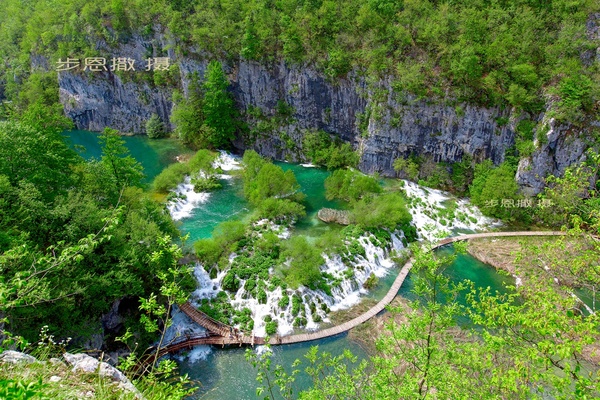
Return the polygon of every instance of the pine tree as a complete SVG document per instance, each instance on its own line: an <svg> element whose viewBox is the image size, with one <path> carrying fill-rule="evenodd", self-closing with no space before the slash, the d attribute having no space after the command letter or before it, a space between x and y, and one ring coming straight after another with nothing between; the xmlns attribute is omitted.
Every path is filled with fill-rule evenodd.
<svg viewBox="0 0 600 400"><path fill-rule="evenodd" d="M147 120L145 128L146 128L146 132L149 138L154 139L163 137L165 133L165 129L163 124L160 118L157 114L153 113L149 119Z"/></svg>
<svg viewBox="0 0 600 400"><path fill-rule="evenodd" d="M207 138L210 145L216 148L227 148L234 137L236 127L235 118L236 111L234 107L234 102L231 94L227 91L228 83L220 62L216 61L211 61L208 66L205 75L205 81L203 86L205 94L204 99L203 110L205 118L205 125L215 131Z"/></svg>

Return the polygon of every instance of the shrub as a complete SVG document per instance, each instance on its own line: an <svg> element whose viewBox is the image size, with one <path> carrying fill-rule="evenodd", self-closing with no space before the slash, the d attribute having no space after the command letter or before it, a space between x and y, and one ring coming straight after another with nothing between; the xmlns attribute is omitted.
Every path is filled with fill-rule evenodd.
<svg viewBox="0 0 600 400"><path fill-rule="evenodd" d="M353 151L349 143L342 143L339 139L334 142L326 132L321 130L307 133L303 139L303 147L304 153L311 162L315 164L324 166L331 170L344 167L355 167L359 161L359 155Z"/></svg>
<svg viewBox="0 0 600 400"><path fill-rule="evenodd" d="M296 288L300 285L304 285L313 289L317 287L322 278L320 270L320 266L324 264L324 260L319 251L316 247L311 245L303 236L296 236L287 241L282 255L284 260L290 259L289 269L283 271L287 282L292 288Z"/></svg>
<svg viewBox="0 0 600 400"><path fill-rule="evenodd" d="M260 203L258 210L258 218L265 218L277 222L285 220L291 221L292 220L296 220L305 216L306 215L305 208L303 205L288 199L279 199L270 197Z"/></svg>
<svg viewBox="0 0 600 400"><path fill-rule="evenodd" d="M162 193L166 193L171 190L175 189L183 180L185 175L189 173L189 166L184 163L175 163L170 165L161 172L154 180L152 184L153 189L157 192Z"/></svg>
<svg viewBox="0 0 600 400"><path fill-rule="evenodd" d="M194 248L197 258L207 266L211 266L217 263L223 252L223 250L219 243L215 240L211 238L207 239L200 239L194 243Z"/></svg>
<svg viewBox="0 0 600 400"><path fill-rule="evenodd" d="M146 122L145 128L147 134L149 138L153 139L160 138L164 137L166 133L165 128L163 123L158 115L154 113Z"/></svg>
<svg viewBox="0 0 600 400"><path fill-rule="evenodd" d="M370 194L380 193L382 189L376 177L366 175L354 170L337 170L324 181L326 192L326 198L329 200L336 198L348 201L355 201Z"/></svg>
<svg viewBox="0 0 600 400"><path fill-rule="evenodd" d="M367 198L361 200L357 202L352 212L356 223L366 228L386 228L392 230L396 229L399 225L411 223L412 218L406 207L404 197L398 193L387 193L371 199Z"/></svg>

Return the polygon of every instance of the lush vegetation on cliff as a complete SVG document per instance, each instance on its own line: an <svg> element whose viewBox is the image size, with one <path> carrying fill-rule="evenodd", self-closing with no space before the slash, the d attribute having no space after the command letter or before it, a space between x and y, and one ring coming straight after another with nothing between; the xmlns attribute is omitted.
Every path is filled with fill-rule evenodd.
<svg viewBox="0 0 600 400"><path fill-rule="evenodd" d="M503 104L534 112L543 110L547 95L556 100L554 114L559 119L578 121L593 108L598 96L598 67L592 62L595 51L586 34L586 22L590 14L598 11L598 3L592 0L512 1L487 2L479 0L441 1L428 0L320 1L287 0L275 2L251 1L208 2L169 0L114 0L106 3L56 0L22 2L18 0L5 0L0 18L0 56L3 66L0 80L5 88L5 96L12 101L11 110L18 112L41 97L47 103L54 95L55 73L45 74L39 55L47 56L50 68L58 58L96 56L98 40L110 47L126 42L136 33L148 38L156 34L166 34L178 57L188 55L191 48L220 60L253 59L266 64L284 59L289 64L313 64L333 81L355 70L364 73L368 80L386 75L393 77L391 84L403 95L411 93L418 97L436 98L447 97L488 105ZM170 75L158 71L143 78L156 85L172 84ZM148 56L165 54L166 49L158 45L148 51ZM229 133L211 123L208 116L207 125L226 137Z"/></svg>

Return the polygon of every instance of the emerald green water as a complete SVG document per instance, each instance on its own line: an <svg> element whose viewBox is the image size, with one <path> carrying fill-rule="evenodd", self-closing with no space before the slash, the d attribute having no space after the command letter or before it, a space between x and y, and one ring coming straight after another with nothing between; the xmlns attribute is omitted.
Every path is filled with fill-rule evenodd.
<svg viewBox="0 0 600 400"><path fill-rule="evenodd" d="M215 347L205 360L194 362L180 362L181 373L186 373L197 382L198 391L192 398L217 400L228 399L256 399L256 373L252 366L245 360L243 348L219 349ZM212 193L208 201L195 209L190 217L181 220L180 228L182 232L190 234L190 244L196 239L210 237L213 228L219 223L229 219L244 219L250 215L250 209L241 192L241 179L222 180L223 189ZM295 229L296 233L316 238L329 229L339 229L339 226L325 224L316 218L317 211L322 207L341 207L338 203L329 201L325 198L323 183L330 172L316 168L309 168L287 163L276 163L286 170L293 170L306 197L307 216L299 221ZM187 151L175 141L165 139L156 141L143 137L124 137L126 145L134 157L144 166L147 183L179 154ZM348 339L346 335L340 335L335 337L307 343L274 347L273 365L280 364L289 369L296 358L301 360L311 346L318 345L321 350L337 355L342 353L344 349L349 349L361 360L368 356L358 344ZM459 255L454 263L446 271L455 280L470 279L478 286L502 291L505 283L512 283L512 278L500 275L492 268L467 255ZM65 132L73 145L84 146L86 151L79 150L81 155L87 159L101 156L97 134L83 131ZM393 271L389 275L381 279L378 286L368 297L382 299L399 271ZM409 274L399 292L400 295L412 299L413 275ZM296 391L309 387L310 383L308 376L300 374L295 385ZM449 248L440 250L444 253L453 249Z"/></svg>
<svg viewBox="0 0 600 400"><path fill-rule="evenodd" d="M149 183L168 165L175 162L175 156L191 152L175 139L167 139L153 140L149 139L145 136L123 136L126 146L134 158L143 166L145 175L144 182ZM69 143L84 159L101 158L101 148L99 142L99 134L87 131L76 130L62 133L67 138Z"/></svg>

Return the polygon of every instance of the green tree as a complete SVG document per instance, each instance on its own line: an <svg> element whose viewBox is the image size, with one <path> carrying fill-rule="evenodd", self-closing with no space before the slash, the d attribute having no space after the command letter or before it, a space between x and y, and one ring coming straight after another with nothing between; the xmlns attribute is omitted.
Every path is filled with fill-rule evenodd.
<svg viewBox="0 0 600 400"><path fill-rule="evenodd" d="M472 183L469 187L469 191L471 199L475 205L479 206L484 214L499 218L510 218L515 216L517 208L513 206L506 206L503 202L504 199L514 203L519 197L518 193L519 188L515 180L515 169L506 162L495 168L488 159L482 163L475 166L474 178Z"/></svg>
<svg viewBox="0 0 600 400"><path fill-rule="evenodd" d="M208 65L205 74L205 80L203 85L204 93L204 101L202 109L205 117L205 124L214 131L207 139L209 144L215 148L229 148L231 142L234 138L236 129L236 111L234 102L231 94L227 91L228 85L227 79L223 71L221 63L217 61L211 61Z"/></svg>
<svg viewBox="0 0 600 400"><path fill-rule="evenodd" d="M200 79L197 73L193 73L188 76L189 81L187 98L183 98L181 94L177 91L173 91L173 98L174 106L171 115L171 121L175 127L175 133L185 144L194 148L199 148L208 147L210 144L205 134L203 108L204 103L202 86L200 83Z"/></svg>
<svg viewBox="0 0 600 400"><path fill-rule="evenodd" d="M402 158L398 158L394 160L393 167L396 172L404 174L405 177L413 181L417 181L419 174L419 167L418 163L414 160L410 158L406 159Z"/></svg>
<svg viewBox="0 0 600 400"><path fill-rule="evenodd" d="M356 170L336 170L325 180L326 198L329 200L336 198L348 201L356 201L366 196L373 195L381 192L382 189L378 181L378 177L365 175Z"/></svg>
<svg viewBox="0 0 600 400"><path fill-rule="evenodd" d="M281 256L284 261L289 259L289 268L282 270L286 281L292 288L296 288L301 285L307 286L315 290L322 278L320 266L324 264L324 260L318 249L310 245L304 236L295 236L285 243Z"/></svg>
<svg viewBox="0 0 600 400"><path fill-rule="evenodd" d="M129 152L124 143L125 143L116 130L106 127L100 136L100 142L102 149L101 163L106 169L110 175L114 184L113 189L115 194L120 192L125 186L141 186L141 181L143 177L143 167L134 158L129 155Z"/></svg>
<svg viewBox="0 0 600 400"><path fill-rule="evenodd" d="M50 200L58 194L64 193L73 183L71 169L71 165L82 161L73 150L68 148L59 132L54 129L47 130L42 128L47 124L42 121L38 121L38 128L17 122L0 121L0 174L5 175L14 187L21 181L30 182L39 190L44 199Z"/></svg>
<svg viewBox="0 0 600 400"><path fill-rule="evenodd" d="M150 118L146 122L145 128L147 134L149 138L154 139L164 137L166 133L164 125L160 118L157 114L153 113Z"/></svg>
<svg viewBox="0 0 600 400"><path fill-rule="evenodd" d="M407 208L404 197L399 193L388 193L372 198L365 198L357 202L352 211L352 215L355 222L366 228L385 228L394 230L403 225L407 226L411 222L412 217Z"/></svg>

